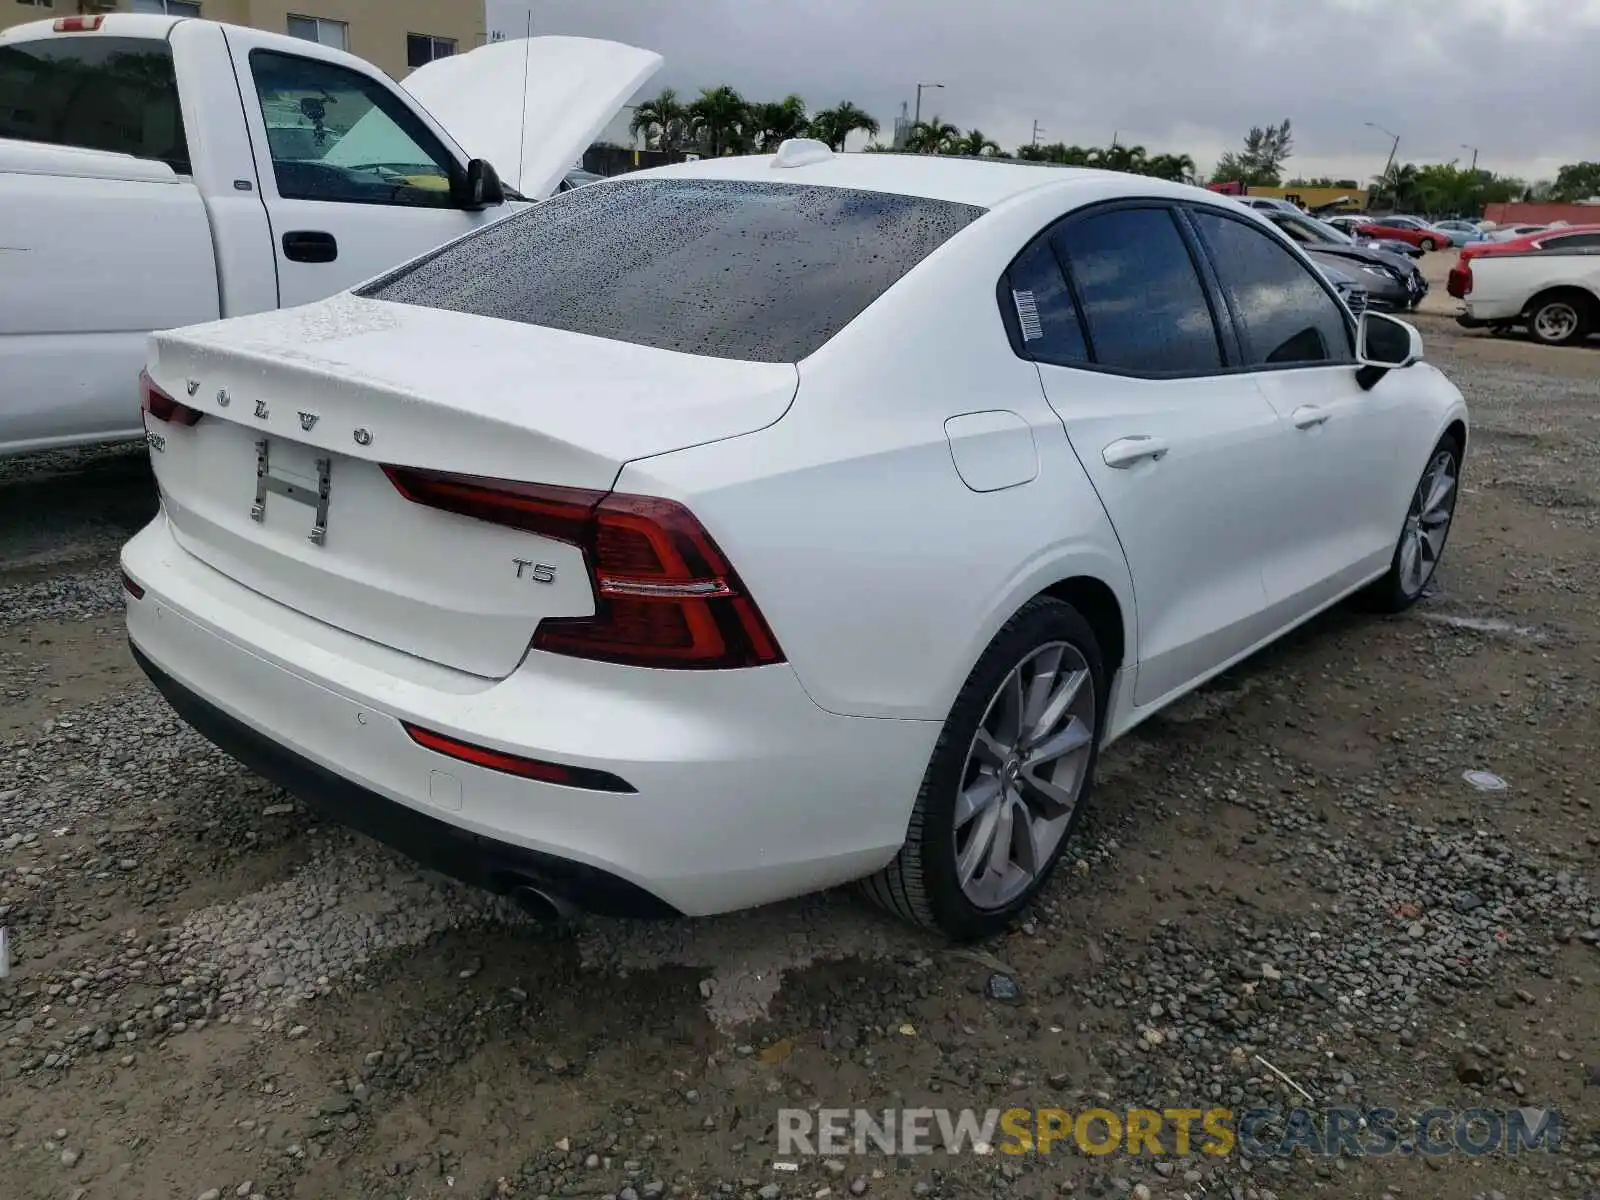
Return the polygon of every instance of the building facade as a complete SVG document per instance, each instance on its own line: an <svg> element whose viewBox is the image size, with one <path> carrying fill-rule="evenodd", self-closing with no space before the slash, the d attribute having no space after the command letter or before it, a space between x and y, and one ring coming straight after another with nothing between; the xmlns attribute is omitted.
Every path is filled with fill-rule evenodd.
<svg viewBox="0 0 1600 1200"><path fill-rule="evenodd" d="M483 44L486 38L484 0L0 0L0 29L29 21L96 12L146 12L199 17L293 35L343 49L374 63L397 80L433 58L464 52Z"/></svg>

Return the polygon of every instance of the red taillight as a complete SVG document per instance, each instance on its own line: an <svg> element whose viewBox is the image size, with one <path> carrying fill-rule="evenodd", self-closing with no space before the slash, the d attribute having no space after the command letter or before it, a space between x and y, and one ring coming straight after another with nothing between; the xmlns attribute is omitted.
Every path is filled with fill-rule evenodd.
<svg viewBox="0 0 1600 1200"><path fill-rule="evenodd" d="M534 649L627 665L684 669L724 669L769 665L785 659L762 614L707 531L684 506L667 499L439 473L410 467L385 466L385 471L404 497L418 504L523 530L582 548L597 602L593 617L544 619L534 633Z"/></svg>
<svg viewBox="0 0 1600 1200"><path fill-rule="evenodd" d="M132 578L127 572L123 570L121 577L123 586L126 592L136 600L141 599L145 596L145 589Z"/></svg>
<svg viewBox="0 0 1600 1200"><path fill-rule="evenodd" d="M637 789L618 777L609 773L588 768L566 766L528 758L467 743L403 721L401 726L416 744L443 755L488 769L534 780L578 788L619 793L636 793Z"/></svg>
<svg viewBox="0 0 1600 1200"><path fill-rule="evenodd" d="M142 409L163 422L185 426L193 426L205 415L198 410L175 400L154 383L147 372L141 372Z"/></svg>
<svg viewBox="0 0 1600 1200"><path fill-rule="evenodd" d="M53 31L58 32L90 32L99 30L105 18L103 14L57 18L53 23Z"/></svg>

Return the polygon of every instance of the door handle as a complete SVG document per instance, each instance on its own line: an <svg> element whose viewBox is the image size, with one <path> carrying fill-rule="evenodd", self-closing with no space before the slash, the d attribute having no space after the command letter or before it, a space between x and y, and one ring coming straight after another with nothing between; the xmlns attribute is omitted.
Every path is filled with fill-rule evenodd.
<svg viewBox="0 0 1600 1200"><path fill-rule="evenodd" d="M1292 420L1297 429L1309 429L1325 423L1331 415L1328 411L1320 407L1312 405L1300 406L1292 412Z"/></svg>
<svg viewBox="0 0 1600 1200"><path fill-rule="evenodd" d="M321 231L290 231L284 233L281 240L285 257L294 261L310 263L325 263L335 261L338 256L337 241L332 234Z"/></svg>
<svg viewBox="0 0 1600 1200"><path fill-rule="evenodd" d="M1124 469L1144 460L1158 461L1166 455L1169 447L1163 440L1146 435L1133 435L1116 440L1103 448L1102 455L1103 461L1110 467Z"/></svg>

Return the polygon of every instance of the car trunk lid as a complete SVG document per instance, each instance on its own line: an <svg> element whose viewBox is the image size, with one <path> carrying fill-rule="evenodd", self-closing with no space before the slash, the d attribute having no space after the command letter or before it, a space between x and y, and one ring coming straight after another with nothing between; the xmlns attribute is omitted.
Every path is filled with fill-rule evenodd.
<svg viewBox="0 0 1600 1200"><path fill-rule="evenodd" d="M591 615L595 603L582 553L574 546L409 502L384 473L385 464L606 492L626 461L754 431L780 419L793 397L798 379L793 365L710 359L528 325L343 295L312 305L153 335L150 374L158 387L202 416L193 426L146 415L155 471L174 536L186 550L228 577L305 615L407 653L486 677L503 677L518 665L541 618Z"/></svg>

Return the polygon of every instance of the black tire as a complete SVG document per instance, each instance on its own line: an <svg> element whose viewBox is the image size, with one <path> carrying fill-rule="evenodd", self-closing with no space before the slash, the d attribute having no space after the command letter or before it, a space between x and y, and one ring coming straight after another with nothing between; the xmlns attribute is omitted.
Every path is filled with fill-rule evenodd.
<svg viewBox="0 0 1600 1200"><path fill-rule="evenodd" d="M1409 507L1387 573L1356 595L1358 606L1370 611L1395 614L1408 610L1422 596L1437 570L1437 563L1441 560L1454 524L1454 507L1460 491L1462 448L1460 441L1454 434L1446 434L1430 452L1417 481L1420 488L1423 476L1440 453L1448 451L1451 455L1456 482L1456 497L1452 499L1451 519L1435 558L1435 567L1413 592L1407 590L1403 579L1402 552L1412 514Z"/></svg>
<svg viewBox="0 0 1600 1200"><path fill-rule="evenodd" d="M920 788L902 849L888 866L859 885L868 899L900 918L959 941L984 938L1005 930L1049 882L1092 794L1109 687L1100 647L1091 626L1071 604L1040 596L1027 603L997 633L964 684L943 727ZM1079 651L1088 667L1095 695L1095 729L1078 798L1054 852L1027 890L999 909L978 908L964 893L957 877L955 803L972 744L989 705L1008 674L1038 648L1053 642L1068 642Z"/></svg>
<svg viewBox="0 0 1600 1200"><path fill-rule="evenodd" d="M1569 291L1557 291L1535 299L1528 309L1527 327L1530 338L1543 345L1562 346L1579 344L1587 337L1594 325L1593 305L1585 295ZM1553 322L1549 317L1558 312L1569 318Z"/></svg>

